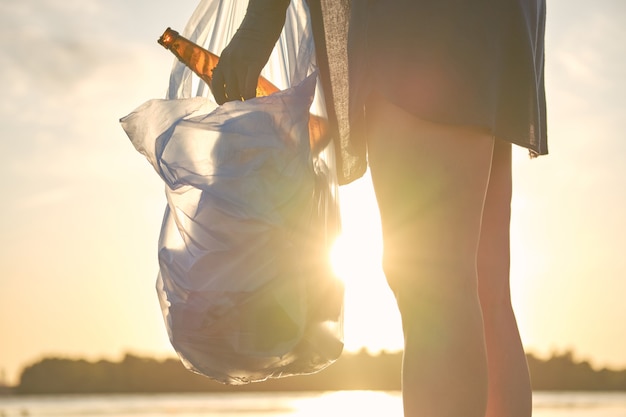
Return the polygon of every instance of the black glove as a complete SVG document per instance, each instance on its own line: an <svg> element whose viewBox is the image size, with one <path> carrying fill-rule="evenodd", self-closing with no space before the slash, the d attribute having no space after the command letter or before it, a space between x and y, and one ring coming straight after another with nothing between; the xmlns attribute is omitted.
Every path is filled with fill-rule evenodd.
<svg viewBox="0 0 626 417"><path fill-rule="evenodd" d="M222 52L217 67L213 70L212 91L218 105L228 101L247 99L255 97L258 78L270 55L279 37L286 19L286 10L291 0L250 0L245 16L239 28L227 46Z"/></svg>

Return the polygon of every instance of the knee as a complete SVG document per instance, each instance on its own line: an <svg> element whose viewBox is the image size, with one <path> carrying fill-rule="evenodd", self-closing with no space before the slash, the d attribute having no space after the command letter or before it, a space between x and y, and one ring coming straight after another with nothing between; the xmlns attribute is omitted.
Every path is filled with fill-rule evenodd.
<svg viewBox="0 0 626 417"><path fill-rule="evenodd" d="M463 262L452 260L434 262L433 260L426 261L414 260L410 262L400 262L396 259L383 258L383 269L388 283L396 298L399 310L404 320L412 317L454 314L458 313L461 317L468 309L474 311L479 304L476 274L471 262Z"/></svg>
<svg viewBox="0 0 626 417"><path fill-rule="evenodd" d="M442 292L444 294L451 294L459 291L476 293L478 285L477 278L476 260L475 256L465 256L459 251L431 253L427 250L414 250L404 248L392 250L385 247L383 251L382 267L388 283L394 292L402 290L425 294Z"/></svg>
<svg viewBox="0 0 626 417"><path fill-rule="evenodd" d="M480 256L478 264L478 287L481 304L485 313L491 313L498 314L500 311L510 309L511 305L509 277L509 261L506 253L492 253L493 257Z"/></svg>
<svg viewBox="0 0 626 417"><path fill-rule="evenodd" d="M509 322L514 316L509 287L506 283L493 283L489 284L481 281L479 284L479 298L484 322L488 327L494 324L504 322Z"/></svg>

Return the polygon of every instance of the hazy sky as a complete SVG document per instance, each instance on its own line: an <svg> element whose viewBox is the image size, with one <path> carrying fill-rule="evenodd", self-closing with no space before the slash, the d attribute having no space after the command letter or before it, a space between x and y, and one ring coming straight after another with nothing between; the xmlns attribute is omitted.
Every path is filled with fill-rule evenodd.
<svg viewBox="0 0 626 417"><path fill-rule="evenodd" d="M195 7L196 1L159 2L142 0L35 0L17 1L0 0L0 80L4 81L0 98L0 323L0 367L7 382L15 382L20 368L48 355L115 359L123 353L171 355L154 288L157 271L156 246L164 204L163 187L149 165L132 147L117 121L147 99L164 97L173 57L155 42L167 25L181 31ZM547 81L550 155L530 161L522 149L515 152L515 181L512 278L513 298L526 347L541 354L570 349L597 365L626 366L626 146L624 124L626 113L626 3L622 0L548 0ZM346 240L371 241L352 269L359 285L349 278L350 294L347 302L346 343L351 350L365 343L372 348L399 348L399 325L376 261L378 245L375 205L367 179L341 189Z"/></svg>

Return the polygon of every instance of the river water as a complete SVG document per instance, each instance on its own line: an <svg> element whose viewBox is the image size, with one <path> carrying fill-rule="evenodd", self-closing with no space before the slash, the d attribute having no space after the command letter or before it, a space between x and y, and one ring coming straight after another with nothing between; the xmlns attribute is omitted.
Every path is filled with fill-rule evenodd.
<svg viewBox="0 0 626 417"><path fill-rule="evenodd" d="M337 391L332 392L278 393L205 394L95 395L35 396L0 396L0 417L168 417L198 417L202 416L221 417L313 417L366 416L403 417L400 392L362 391ZM534 417L626 417L626 393L536 392L534 396Z"/></svg>

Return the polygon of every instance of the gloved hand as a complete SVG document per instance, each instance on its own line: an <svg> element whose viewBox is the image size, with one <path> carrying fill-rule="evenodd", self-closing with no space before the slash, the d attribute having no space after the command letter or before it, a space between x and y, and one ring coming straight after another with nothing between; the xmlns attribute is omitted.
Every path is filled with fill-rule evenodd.
<svg viewBox="0 0 626 417"><path fill-rule="evenodd" d="M227 101L243 100L255 97L258 78L270 55L279 37L286 19L286 10L291 0L249 0L247 11L242 23L226 48L222 51L219 62L213 71L212 84L212 92L218 104L222 104Z"/></svg>

